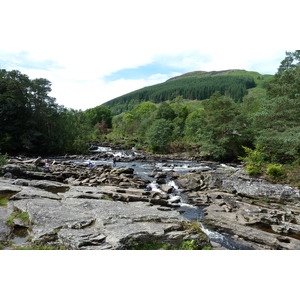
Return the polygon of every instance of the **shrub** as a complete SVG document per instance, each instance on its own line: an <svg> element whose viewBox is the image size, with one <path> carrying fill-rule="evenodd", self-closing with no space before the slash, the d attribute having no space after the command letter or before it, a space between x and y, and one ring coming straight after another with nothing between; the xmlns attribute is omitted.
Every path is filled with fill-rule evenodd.
<svg viewBox="0 0 300 300"><path fill-rule="evenodd" d="M284 172L282 170L282 165L272 164L268 164L267 167L266 171L266 175L276 178L282 177L284 174Z"/></svg>
<svg viewBox="0 0 300 300"><path fill-rule="evenodd" d="M199 244L198 246L194 239L189 241L184 241L180 244L179 249L180 250L198 250L199 248Z"/></svg>
<svg viewBox="0 0 300 300"><path fill-rule="evenodd" d="M263 172L263 166L264 162L263 153L264 148L259 145L256 145L256 148L253 150L247 147L243 146L243 148L246 154L247 155L243 157L239 157L239 159L243 161L246 165L246 169L248 174L256 176L261 175Z"/></svg>
<svg viewBox="0 0 300 300"><path fill-rule="evenodd" d="M261 166L249 165L247 165L246 168L246 170L249 175L258 176L262 175L263 171Z"/></svg>

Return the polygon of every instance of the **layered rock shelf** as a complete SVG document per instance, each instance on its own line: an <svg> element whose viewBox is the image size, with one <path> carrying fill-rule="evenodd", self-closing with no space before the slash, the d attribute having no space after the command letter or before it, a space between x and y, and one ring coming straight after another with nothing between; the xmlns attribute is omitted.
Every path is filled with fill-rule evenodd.
<svg viewBox="0 0 300 300"><path fill-rule="evenodd" d="M209 167L202 163L193 171L188 170L183 174L176 173L171 163L165 163L165 168L173 171L164 171L160 168L149 169L148 179L153 179L159 187L160 191L154 190L149 191L145 189L150 181L137 176L133 164L114 167L108 162L101 162L89 168L87 162L74 164L75 156L58 160L49 160L50 170L43 169L45 161L41 159L11 159L1 170L4 176L0 178L0 248L13 249L23 246L32 247L40 245L66 249L131 249L135 246L150 243L166 244L176 247L186 241L193 241L199 249L209 245L216 249L225 249L220 243L212 241L206 228L225 235L245 247L239 249L284 249L289 250L300 249L300 189L286 185L270 183L264 179L251 177L245 173L242 167L231 167L224 165ZM202 228L195 228L195 224L181 215L182 196L192 208L200 207L204 216L200 221ZM172 180L180 192L174 195L174 185L167 184L167 180ZM20 230L23 235L19 238ZM161 160L155 156L154 160Z"/></svg>
<svg viewBox="0 0 300 300"><path fill-rule="evenodd" d="M42 172L39 166L42 162L27 160L10 160L9 164L3 167L4 177L0 178L0 194L2 199L7 198L7 204L0 206L0 241L3 248L13 249L17 247L53 246L59 249L130 249L135 245L151 243L165 244L177 247L185 241L193 241L199 249L211 244L208 238L202 231L194 230L190 222L182 217L178 211L172 210L172 206L176 205L167 196L151 191L145 191L145 187L148 181L135 176L132 168L112 168L109 164L90 168L86 166L74 165L70 161L52 162L50 171ZM20 227L26 232L24 240L17 245L11 243Z"/></svg>
<svg viewBox="0 0 300 300"><path fill-rule="evenodd" d="M272 184L263 179L250 177L245 173L243 169L232 169L220 168L214 171L202 172L195 174L187 174L177 179L177 183L186 190L190 203L203 207L205 214L204 222L219 231L231 234L233 238L254 249L300 249L300 193L299 189L287 185L277 184Z"/></svg>

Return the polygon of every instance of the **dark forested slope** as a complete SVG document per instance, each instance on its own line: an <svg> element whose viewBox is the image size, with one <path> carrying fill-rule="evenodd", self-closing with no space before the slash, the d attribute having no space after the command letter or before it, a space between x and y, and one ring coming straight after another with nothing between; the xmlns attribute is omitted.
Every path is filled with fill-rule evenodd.
<svg viewBox="0 0 300 300"><path fill-rule="evenodd" d="M236 102L240 102L244 96L248 93L248 90L257 86L261 86L261 81L269 78L270 75L262 75L256 72L250 72L242 70L226 70L224 71L216 71L208 72L200 71L190 72L170 79L165 82L143 88L121 96L106 102L104 105L111 109L115 115L125 111L131 110L141 102L150 101L155 103L159 103L167 100L171 100L181 95L184 99L197 100L202 100L210 98L216 91L232 99Z"/></svg>

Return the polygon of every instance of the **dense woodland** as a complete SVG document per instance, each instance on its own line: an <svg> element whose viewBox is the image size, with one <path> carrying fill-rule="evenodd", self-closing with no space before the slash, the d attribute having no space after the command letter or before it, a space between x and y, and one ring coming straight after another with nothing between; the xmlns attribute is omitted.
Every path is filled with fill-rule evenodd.
<svg viewBox="0 0 300 300"><path fill-rule="evenodd" d="M77 153L87 152L89 142L95 138L94 133L95 133L94 126L98 128L97 132L105 131L107 127L111 127L111 123L112 115L110 110L102 106L83 112L65 108L56 104L55 99L49 96L51 89L51 83L45 79L38 79L30 80L28 76L15 70L13 71L0 70L0 152L11 154L41 154L45 155L54 154Z"/></svg>
<svg viewBox="0 0 300 300"><path fill-rule="evenodd" d="M146 87L114 99L104 105L111 109L114 114L118 114L122 112L134 109L139 103L147 101L158 103L169 100L172 100L179 96L183 97L184 99L197 100L207 99L217 91L224 95L225 95L236 101L242 101L242 99L247 93L247 89L255 87L255 80L250 76L229 76L207 76L204 72L199 76L178 77L165 82L148 87Z"/></svg>
<svg viewBox="0 0 300 300"><path fill-rule="evenodd" d="M17 71L0 70L0 152L11 154L48 154L83 153L88 151L89 144L98 141L125 142L127 146L159 153L163 153L183 151L209 159L224 161L244 160L249 165L249 171L259 174L263 162L277 167L281 164L292 166L299 165L300 143L300 49L293 52L287 52L275 76L265 76L255 72L237 71L223 75L201 76L197 73L184 76L125 95L107 103L85 111L78 111L65 108L56 104L55 99L50 97L51 83L45 79L31 79Z"/></svg>

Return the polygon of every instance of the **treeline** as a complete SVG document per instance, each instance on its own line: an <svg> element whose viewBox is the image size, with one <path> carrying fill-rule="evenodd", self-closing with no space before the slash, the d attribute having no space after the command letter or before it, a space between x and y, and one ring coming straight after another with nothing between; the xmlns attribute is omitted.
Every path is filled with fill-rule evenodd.
<svg viewBox="0 0 300 300"><path fill-rule="evenodd" d="M97 139L97 135L105 133L107 128L111 126L112 115L109 109L102 106L84 112L66 108L57 104L55 98L49 96L51 89L51 83L46 79L41 78L32 80L26 75L16 70L8 71L2 69L0 72L0 153L17 154L25 153L28 154L55 154L78 153L86 152L90 141Z"/></svg>
<svg viewBox="0 0 300 300"><path fill-rule="evenodd" d="M172 100L156 104L150 101L140 103L132 110L119 114L113 118L113 130L109 136L113 139L119 139L124 138L132 142L136 147L145 148L154 152L193 151L213 160L231 161L237 160L239 156L244 155L245 147L252 149L257 147L266 161L281 163L293 163L299 161L300 155L300 49L293 52L287 52L287 56L282 62L276 75L267 85L266 94L246 94L240 102L234 101L233 97L225 92L230 89L224 86L224 90L214 92L208 100L196 101L187 101L181 95ZM220 82L219 89L226 80L232 81L234 76L225 76L221 78L208 79L201 82ZM245 79L237 78L249 88L252 84L250 80L247 85ZM206 90L213 92L208 85Z"/></svg>
<svg viewBox="0 0 300 300"><path fill-rule="evenodd" d="M166 81L166 82L143 88L114 99L106 103L105 105L112 110L115 115L125 111L132 110L137 105L142 102L149 101L155 103L159 103L168 100L172 100L181 95L184 99L197 100L201 100L209 98L217 91L226 96L232 99L236 102L240 102L247 93L248 89L255 87L255 80L250 76L235 76L227 75L225 76L213 76L201 77L197 76L181 77L177 79Z"/></svg>
<svg viewBox="0 0 300 300"><path fill-rule="evenodd" d="M242 101L235 101L231 95L221 91L214 92L208 99L200 101L191 101L179 94L170 101L150 101L136 102L132 109L114 116L109 108L103 105L84 111L71 110L56 104L55 99L49 96L52 84L46 79L31 79L17 71L0 70L0 152L11 154L53 154L82 153L88 150L89 143L105 139L113 142L126 141L128 146L160 153L187 151L215 160L224 161L236 161L247 152L253 156L254 165L260 165L262 159L271 163L300 164L300 50L286 53L286 57L281 63L275 76L257 93L253 88L249 94L243 96ZM232 76L223 76L230 81Z"/></svg>

